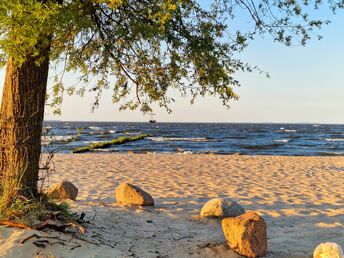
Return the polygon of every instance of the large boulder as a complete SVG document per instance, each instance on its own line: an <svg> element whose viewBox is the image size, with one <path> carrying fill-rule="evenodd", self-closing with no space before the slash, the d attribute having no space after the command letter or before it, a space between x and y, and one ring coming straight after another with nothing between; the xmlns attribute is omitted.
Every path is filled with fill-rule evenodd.
<svg viewBox="0 0 344 258"><path fill-rule="evenodd" d="M316 247L316 248L313 254L313 258L322 258L326 257L331 258L343 258L344 256L343 251L340 245L336 244L337 243L325 242L327 243L322 243Z"/></svg>
<svg viewBox="0 0 344 258"><path fill-rule="evenodd" d="M78 194L78 189L73 183L69 181L64 180L54 185L47 190L47 194L50 198L55 199L67 199L76 200L76 198Z"/></svg>
<svg viewBox="0 0 344 258"><path fill-rule="evenodd" d="M122 183L116 188L115 193L116 199L118 203L123 204L131 204L143 206L154 206L154 200L151 195L146 192L140 188L134 185L127 183Z"/></svg>
<svg viewBox="0 0 344 258"><path fill-rule="evenodd" d="M228 198L225 199L221 198L215 198L210 200L205 204L201 210L200 214L202 218L211 217L223 218L230 217L235 217L244 214L245 212L244 208L234 201Z"/></svg>
<svg viewBox="0 0 344 258"><path fill-rule="evenodd" d="M253 212L248 212L244 214L237 217L231 218L226 218L222 220L222 228L228 244L234 251L241 255L252 258L266 256L267 252L267 233L266 224L263 218L262 218L257 214Z"/></svg>

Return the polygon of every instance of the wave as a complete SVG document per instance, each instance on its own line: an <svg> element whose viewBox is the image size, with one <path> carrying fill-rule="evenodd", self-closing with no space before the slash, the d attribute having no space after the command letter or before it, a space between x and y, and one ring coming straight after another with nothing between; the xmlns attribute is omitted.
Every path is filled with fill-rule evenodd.
<svg viewBox="0 0 344 258"><path fill-rule="evenodd" d="M47 145L53 142L69 142L75 140L75 136L71 135L66 135L68 136L42 136L41 141L43 145Z"/></svg>
<svg viewBox="0 0 344 258"><path fill-rule="evenodd" d="M277 140L273 140L273 142L277 142L288 143L289 141L289 139L279 139Z"/></svg>
<svg viewBox="0 0 344 258"><path fill-rule="evenodd" d="M206 142L209 140L206 138L184 138L168 137L149 137L147 138L153 141L161 142L172 141L183 141L200 142Z"/></svg>
<svg viewBox="0 0 344 258"><path fill-rule="evenodd" d="M91 151L98 152L114 152L114 150L112 149L95 149Z"/></svg>
<svg viewBox="0 0 344 258"><path fill-rule="evenodd" d="M90 135L95 135L104 134L104 132L102 131L93 131L92 133L92 131L88 133L84 133L87 135L87 134Z"/></svg>
<svg viewBox="0 0 344 258"><path fill-rule="evenodd" d="M242 145L241 147L245 149L252 150L256 150L273 149L284 145L280 143L273 143L275 144L263 145Z"/></svg>
<svg viewBox="0 0 344 258"><path fill-rule="evenodd" d="M315 154L322 156L344 156L344 152L318 152Z"/></svg>
<svg viewBox="0 0 344 258"><path fill-rule="evenodd" d="M191 151L185 151L183 152L177 153L183 155L189 155L194 153Z"/></svg>
<svg viewBox="0 0 344 258"><path fill-rule="evenodd" d="M328 138L324 140L326 141L335 142L340 141L344 141L344 138Z"/></svg>
<svg viewBox="0 0 344 258"><path fill-rule="evenodd" d="M134 135L141 131L151 135L146 141L110 148L104 151L97 151L98 154L113 152L125 153L131 150L136 153L154 152L159 153L178 153L182 154L186 151L191 151L195 154L202 153L231 154L239 152L246 155L296 155L315 156L344 155L344 125L329 126L315 123L302 125L284 124L259 125L243 124L201 124L169 124L159 123L152 125L145 123L111 123L56 122L45 124L46 129L41 142L47 146L57 148L57 152L66 153L74 148L97 142L108 141L115 137ZM43 151L49 151L45 147Z"/></svg>
<svg viewBox="0 0 344 258"><path fill-rule="evenodd" d="M92 141L84 141L81 143L86 144L90 144L99 143L103 141L98 141L94 140Z"/></svg>
<svg viewBox="0 0 344 258"><path fill-rule="evenodd" d="M285 129L282 127L278 130L276 131L279 132L293 132L293 133L298 131L294 129Z"/></svg>
<svg viewBox="0 0 344 258"><path fill-rule="evenodd" d="M218 140L224 140L239 139L243 139L241 140L249 139L249 137L247 136L238 136L232 135L234 136L231 136L227 138L213 138L207 137L207 139L212 139L220 141Z"/></svg>
<svg viewBox="0 0 344 258"><path fill-rule="evenodd" d="M83 132L83 134L88 135L100 135L98 134L105 135L114 134L118 131L114 130L102 130L102 128L92 128L93 131L87 132Z"/></svg>
<svg viewBox="0 0 344 258"><path fill-rule="evenodd" d="M90 126L92 127L88 127L89 129L97 131L101 131L103 129L100 127L94 127Z"/></svg>

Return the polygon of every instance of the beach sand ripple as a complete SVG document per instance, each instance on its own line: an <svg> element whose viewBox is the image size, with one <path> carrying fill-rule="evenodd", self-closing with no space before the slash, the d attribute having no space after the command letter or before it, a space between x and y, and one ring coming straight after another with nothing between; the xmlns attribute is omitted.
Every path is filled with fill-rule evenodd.
<svg viewBox="0 0 344 258"><path fill-rule="evenodd" d="M67 178L79 188L78 200L71 206L77 211L86 213L88 219L95 217L87 234L89 238L104 242L115 247L82 245L82 247L71 250L50 246L47 250L60 257L93 257L241 257L228 249L222 232L220 219L201 219L199 213L205 202L212 198L231 198L248 210L257 211L266 220L268 232L268 257L310 257L315 247L322 242L335 242L344 246L344 157L301 157L214 155L140 154L83 154L79 155L59 154L55 159L56 173L49 178L51 183ZM116 204L113 191L122 182L133 183L151 194L156 202L155 207L132 207ZM22 251L37 253L37 248L33 246L16 248L15 239L23 238L24 231L0 228L0 256L13 257Z"/></svg>

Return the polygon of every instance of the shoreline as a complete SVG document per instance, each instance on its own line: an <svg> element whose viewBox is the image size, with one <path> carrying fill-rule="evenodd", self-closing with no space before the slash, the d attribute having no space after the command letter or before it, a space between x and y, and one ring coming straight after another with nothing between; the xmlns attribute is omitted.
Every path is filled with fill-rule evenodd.
<svg viewBox="0 0 344 258"><path fill-rule="evenodd" d="M175 155L180 156L178 155L184 156L182 155L199 156L230 156L253 157L265 157L294 158L344 158L344 155L278 155L258 154L250 155L252 154L230 153L193 153L188 151L182 152L137 152L133 151L123 152L108 152L97 149L98 150L94 152L78 153L55 153L54 156L61 155L61 156L66 155L66 156L71 155L124 155L122 156L131 155L154 155L171 156ZM43 155L47 155L49 153L45 152L44 151Z"/></svg>
<svg viewBox="0 0 344 258"><path fill-rule="evenodd" d="M159 257L240 257L227 248L220 224L221 220L200 218L199 212L205 202L214 197L228 197L236 201L247 210L257 211L267 222L269 257L310 257L318 243L332 241L344 246L344 195L343 191L344 173L344 157L240 155L193 154L189 155L177 154L122 154L114 153L97 155L99 154L56 154L54 159L55 173L49 177L50 184L66 178L79 187L79 195L76 202L70 202L74 211L86 213L88 220L97 214L86 235L92 239L101 239L116 248L102 245L94 246L82 243L82 247L71 250L53 245L45 249L58 257L62 256L69 257ZM114 190L122 182L132 183L142 188L153 196L157 205L153 208L128 207L115 203ZM6 229L9 239L0 239L0 248L0 256L9 257L19 257L20 252L33 253L39 251L31 242L21 246L15 243L26 233L20 230ZM1 235L5 228L0 228Z"/></svg>

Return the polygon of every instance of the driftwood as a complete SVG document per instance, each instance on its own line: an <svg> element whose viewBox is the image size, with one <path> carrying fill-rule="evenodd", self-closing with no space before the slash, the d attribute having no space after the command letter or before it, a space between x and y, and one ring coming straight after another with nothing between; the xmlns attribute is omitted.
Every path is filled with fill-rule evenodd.
<svg viewBox="0 0 344 258"><path fill-rule="evenodd" d="M65 232L67 228L77 228L83 235L86 231L86 228L80 224L72 221L70 221L66 223L60 223L59 221L55 221L50 219L47 219L47 220L40 224L32 228L40 231L41 230L45 228L49 228L54 229L60 232Z"/></svg>
<svg viewBox="0 0 344 258"><path fill-rule="evenodd" d="M79 244L76 245L70 248L70 250L73 250L82 246Z"/></svg>
<svg viewBox="0 0 344 258"><path fill-rule="evenodd" d="M35 234L33 234L29 236L20 241L20 244L24 244L27 241L33 238L39 239L43 238L48 239L55 239L63 241L57 236L42 236Z"/></svg>
<svg viewBox="0 0 344 258"><path fill-rule="evenodd" d="M49 241L47 240L36 240L38 241L34 241L33 244L37 247L41 248L45 248L47 243L48 245L49 243Z"/></svg>
<svg viewBox="0 0 344 258"><path fill-rule="evenodd" d="M4 220L0 221L0 225L1 225L23 229L32 230L41 230L45 228L49 228L54 229L60 232L65 232L67 228L77 228L83 235L86 231L86 228L80 224L84 221L78 219L78 223L71 220L65 223L60 222L56 217L57 217L58 213L54 213L46 219L46 220L39 224L34 226L30 226L22 223L19 223L8 220ZM52 220L51 217L55 216L55 220Z"/></svg>
<svg viewBox="0 0 344 258"><path fill-rule="evenodd" d="M0 220L0 225L4 225L5 226L18 228L25 229L33 229L33 228L25 224L13 222L8 220L2 220L1 222Z"/></svg>
<svg viewBox="0 0 344 258"><path fill-rule="evenodd" d="M39 240L36 240L32 242L35 246L36 246L40 248L45 248L47 244L58 244L65 245L65 243L66 241L62 239L57 236L42 236L35 234L33 234L25 238L20 241L20 244L24 244L27 241L34 238ZM56 239L60 241L50 243L48 239Z"/></svg>
<svg viewBox="0 0 344 258"><path fill-rule="evenodd" d="M97 243L82 237L78 235L78 233L74 231L67 231L68 228L76 228L82 234L86 233L86 228L82 224L86 223L90 223L90 221L85 221L84 219L86 215L83 212L81 215L76 221L69 220L65 222L62 217L59 218L60 212L56 212L51 214L50 214L46 220L39 224L31 227L25 224L13 222L14 221L0 221L0 225L24 229L33 230L42 230L47 228L71 235L71 239L69 240L62 239L58 236L42 236L36 233L31 234L20 241L20 244L24 244L29 240L33 239L32 244L40 248L45 248L47 244L53 245L54 244L66 245L73 239L81 241L98 246L105 245L115 249L115 246L108 243L101 242ZM82 246L82 245L78 243L73 243L76 244L69 249L73 250ZM53 239L57 241L48 241ZM94 216L92 220L96 217Z"/></svg>
<svg viewBox="0 0 344 258"><path fill-rule="evenodd" d="M178 241L183 239L192 238L194 237L190 236L186 236L178 238L174 238L172 235L172 239L175 241Z"/></svg>
<svg viewBox="0 0 344 258"><path fill-rule="evenodd" d="M52 244L50 245L56 244L67 245L64 243L69 242L70 242L70 239L68 240L61 239L60 237L56 236L41 236L37 234L34 234L30 235L20 241L20 244L23 244L27 242L28 240L33 239L38 239L32 242L32 243L36 245L38 247L44 248L46 244ZM101 244L99 243L93 242L84 238L80 237L75 234L73 234L72 237L72 239L74 239L88 243L98 246ZM79 244L76 245L70 249L72 250L82 246ZM50 243L48 239L54 239L58 240L58 241ZM108 244L103 244L110 246L114 248L114 247Z"/></svg>

